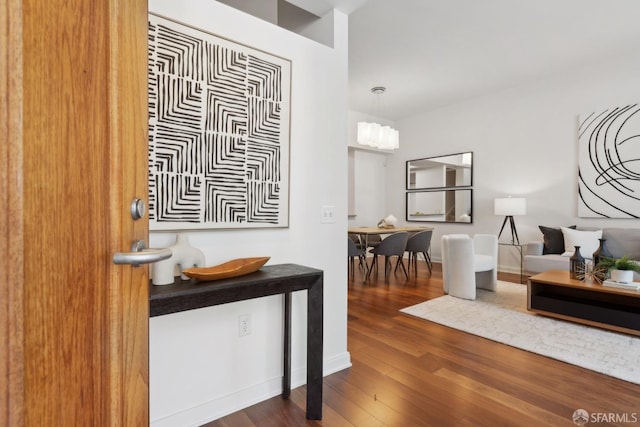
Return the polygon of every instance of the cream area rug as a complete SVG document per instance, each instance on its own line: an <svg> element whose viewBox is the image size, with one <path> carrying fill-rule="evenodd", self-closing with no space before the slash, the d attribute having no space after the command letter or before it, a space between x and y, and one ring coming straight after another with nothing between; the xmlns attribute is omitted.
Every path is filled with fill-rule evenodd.
<svg viewBox="0 0 640 427"><path fill-rule="evenodd" d="M476 301L461 299L447 295L402 309L401 312L525 350L585 368L640 385L640 337L617 333L533 314L526 310L526 286L502 281L498 281L497 293L478 289Z"/></svg>

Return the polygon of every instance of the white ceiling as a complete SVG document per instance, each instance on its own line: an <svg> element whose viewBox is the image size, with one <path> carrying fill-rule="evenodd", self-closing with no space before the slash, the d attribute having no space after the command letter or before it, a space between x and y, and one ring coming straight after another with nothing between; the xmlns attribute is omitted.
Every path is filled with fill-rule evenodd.
<svg viewBox="0 0 640 427"><path fill-rule="evenodd" d="M297 0L328 3L346 13L350 13L349 19L349 109L395 119L543 78L624 55L640 55L640 0ZM382 85L387 87L387 92L379 98L379 106L369 88Z"/></svg>
<svg viewBox="0 0 640 427"><path fill-rule="evenodd" d="M284 0L318 16L322 16L329 11L333 9L337 9L346 14L350 14L369 0Z"/></svg>

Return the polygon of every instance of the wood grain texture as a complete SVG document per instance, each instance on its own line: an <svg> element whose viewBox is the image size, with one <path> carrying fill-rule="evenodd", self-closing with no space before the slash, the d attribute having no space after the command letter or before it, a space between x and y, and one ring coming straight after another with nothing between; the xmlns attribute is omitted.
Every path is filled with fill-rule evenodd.
<svg viewBox="0 0 640 427"><path fill-rule="evenodd" d="M108 276L104 257L108 250L109 232L108 215L102 215L103 220L92 221L108 196L108 132L107 99L108 55L104 38L95 35L106 34L108 11L105 4L80 0L45 2L23 1L24 54L24 180L25 248L25 425L98 425L108 417L107 398L103 395L105 375L109 367L105 358L107 321L101 310L107 299L108 281L95 279Z"/></svg>
<svg viewBox="0 0 640 427"><path fill-rule="evenodd" d="M17 91L23 96L21 132L15 142L22 151L23 160L17 165L22 181L8 187L22 196L21 215L24 244L18 255L18 266L23 268L22 280L24 303L16 317L23 320L23 354L18 356L24 368L20 378L11 381L24 384L23 420L8 425L148 425L148 270L113 265L111 259L113 252L129 249L132 238L148 238L148 225L144 220L134 225L129 213L129 203L135 194L146 198L146 148L147 144L146 77L146 1L116 0L96 2L90 0L10 1L21 6L20 13L10 22L22 31L21 53L23 60L12 65L22 73Z"/></svg>
<svg viewBox="0 0 640 427"><path fill-rule="evenodd" d="M129 208L132 200L137 197L148 203L148 172L147 35L148 5L147 0L109 0L108 28L106 34L109 63L108 87L109 173L109 201L110 219L109 248L106 254L110 261L113 252L128 251L133 240L142 240L148 243L148 215L133 222ZM110 420L104 425L123 426L145 426L149 424L149 370L148 363L149 267L116 266L109 261L108 311L109 341L109 408Z"/></svg>
<svg viewBox="0 0 640 427"><path fill-rule="evenodd" d="M102 330L100 316L92 317L85 309L95 314L106 293L99 291L95 293L83 283L83 269L106 269L82 244L92 232L90 223L80 220L93 215L88 209L96 200L92 197L106 194L106 189L94 181L104 168L101 164L83 162L87 150L95 149L97 156L103 159L108 156L97 142L107 138L104 110L91 100L106 98L106 88L91 87L90 79L106 80L106 71L88 74L89 69L107 70L105 50L72 24L74 8L99 33L105 31L104 23L89 8L78 1L70 1L67 8L58 4L25 1L23 13L25 38L24 97L25 130L24 135L25 162L24 167L25 199L25 240L29 242L25 249L25 425L36 425L44 420L52 424L94 423L107 412L97 404L103 375L98 375L94 384L82 384L82 374L93 375L107 370L100 357L103 352L101 337L94 337L94 330ZM103 242L96 242L95 253L106 251ZM60 31L53 25L42 25L48 20L58 23ZM105 283L93 283L102 290ZM66 396L55 400L50 396ZM76 49L74 42L82 46Z"/></svg>
<svg viewBox="0 0 640 427"><path fill-rule="evenodd" d="M260 269L271 257L252 257L248 258L238 258L215 266L205 267L194 267L181 270L184 275L197 280L205 281L222 279L240 276L254 272Z"/></svg>
<svg viewBox="0 0 640 427"><path fill-rule="evenodd" d="M23 250L22 179L23 152L22 147L22 68L15 65L22 63L22 28L17 23L21 18L21 0L7 0L0 5L0 179L0 249L0 426L19 426L24 424L23 377L24 368L23 359L23 291L24 287L22 257Z"/></svg>
<svg viewBox="0 0 640 427"><path fill-rule="evenodd" d="M352 360L353 367L325 377L323 421L304 420L304 387L294 389L288 402L276 397L207 424L213 426L267 427L272 426L434 426L575 426L571 418L576 409L582 408L591 413L599 412L640 415L637 400L640 386L407 315L399 313L398 309L443 295L440 264L434 264L433 276L429 277L425 264L421 262L417 279L413 275L406 281L402 272L392 277L387 285L381 274L377 281L364 282L358 270L354 280L348 282L348 347ZM520 275L500 273L499 279L518 282ZM622 421L588 425L631 425Z"/></svg>

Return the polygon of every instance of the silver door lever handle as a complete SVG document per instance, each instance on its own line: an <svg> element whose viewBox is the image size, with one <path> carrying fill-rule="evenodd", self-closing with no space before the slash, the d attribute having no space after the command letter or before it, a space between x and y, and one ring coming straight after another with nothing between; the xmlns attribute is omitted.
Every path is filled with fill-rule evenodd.
<svg viewBox="0 0 640 427"><path fill-rule="evenodd" d="M133 242L130 252L121 252L113 254L113 264L129 264L134 266L138 266L142 264L152 263L167 259L172 256L172 252L170 248L152 249L146 248L145 242L141 240L137 240Z"/></svg>

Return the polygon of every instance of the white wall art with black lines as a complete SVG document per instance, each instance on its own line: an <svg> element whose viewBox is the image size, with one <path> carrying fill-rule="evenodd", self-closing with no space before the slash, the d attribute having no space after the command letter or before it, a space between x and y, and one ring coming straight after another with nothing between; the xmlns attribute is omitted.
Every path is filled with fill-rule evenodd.
<svg viewBox="0 0 640 427"><path fill-rule="evenodd" d="M578 215L582 217L603 218L640 218L640 104L634 104L581 115L579 119L579 145L578 150L579 176Z"/></svg>
<svg viewBox="0 0 640 427"><path fill-rule="evenodd" d="M151 230L288 227L289 217L289 152L291 65L290 61L179 23L150 14L148 35L149 121L149 210Z"/></svg>

